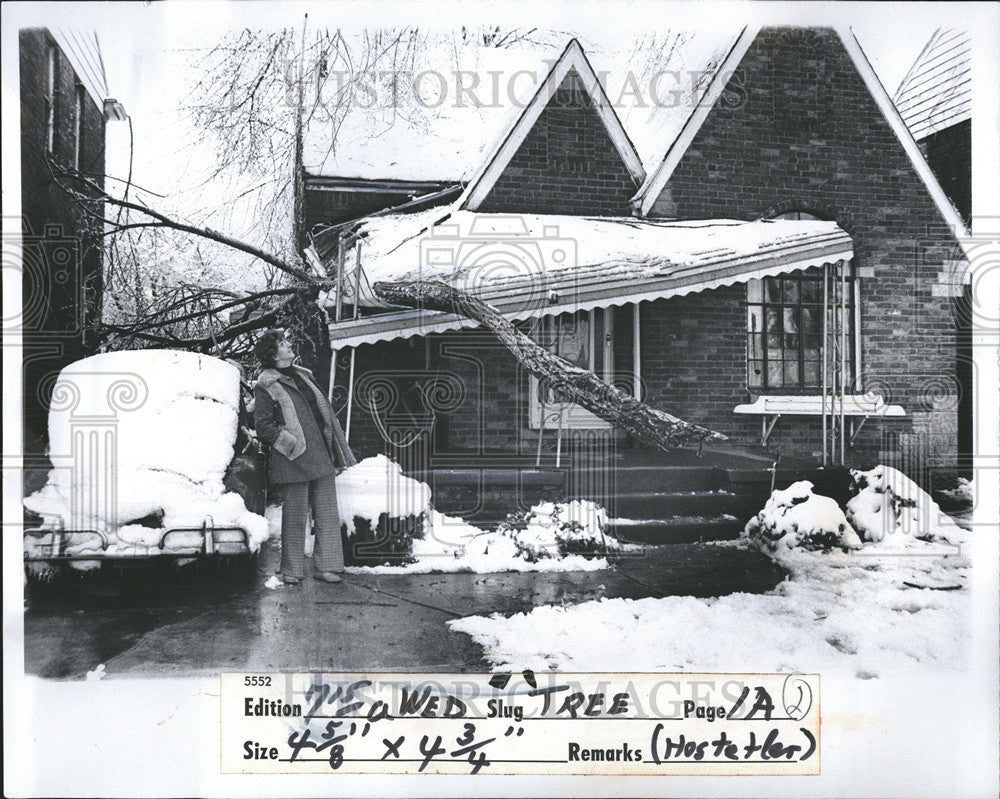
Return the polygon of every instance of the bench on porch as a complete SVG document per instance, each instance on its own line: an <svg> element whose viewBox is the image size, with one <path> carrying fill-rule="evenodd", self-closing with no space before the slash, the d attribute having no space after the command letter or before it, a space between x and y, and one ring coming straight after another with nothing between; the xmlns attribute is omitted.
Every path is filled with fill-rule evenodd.
<svg viewBox="0 0 1000 799"><path fill-rule="evenodd" d="M761 445L765 447L775 425L782 415L801 416L822 416L824 411L824 397L820 395L795 396L791 395L770 395L758 397L753 403L739 405L734 408L734 413L739 414L760 415L762 423ZM898 417L905 416L906 412L900 405L888 405L881 395L872 393L861 395L843 395L843 415L851 417L863 417L857 428L852 431L851 442L870 416L886 417ZM828 396L825 400L827 413L838 416L841 412L841 399Z"/></svg>

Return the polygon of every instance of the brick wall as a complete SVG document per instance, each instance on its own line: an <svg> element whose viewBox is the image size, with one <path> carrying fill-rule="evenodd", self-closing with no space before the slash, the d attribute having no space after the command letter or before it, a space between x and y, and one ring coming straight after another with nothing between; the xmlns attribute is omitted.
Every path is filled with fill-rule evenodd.
<svg viewBox="0 0 1000 799"><path fill-rule="evenodd" d="M48 51L54 40L45 29L25 29L19 33L22 208L22 234L24 245L22 284L24 303L24 441L26 453L39 454L44 452L47 436L47 408L52 386L51 376L70 362L89 353L82 327L86 315L98 313L101 284L101 252L85 239L83 217L64 192L55 185L46 162L48 107ZM76 101L77 79L69 59L56 47L58 81L55 88L55 132L52 156L61 164L72 168L76 143ZM100 176L104 174L104 124L102 110L85 94L83 106L83 137L79 163L81 170Z"/></svg>
<svg viewBox="0 0 1000 799"><path fill-rule="evenodd" d="M483 212L516 212L529 213L629 215L629 200L637 188L612 142L589 97L580 87L577 72L570 71L479 208Z"/></svg>
<svg viewBox="0 0 1000 799"><path fill-rule="evenodd" d="M861 280L862 372L866 386L881 389L890 401L903 405L910 416L900 432L911 435L909 428L933 439L931 450L936 463L954 462L956 455L955 323L951 300L940 280L945 262L957 256L956 241L833 31L821 29L771 29L762 30L740 65L738 91L746 100L736 107L714 107L655 204L654 215L687 218L727 217L752 219L800 209L837 222L854 238L856 266L874 272ZM742 363L741 319L744 290L723 290L735 314L721 344L736 362ZM688 367L697 360L699 346L711 357L711 370L723 368L716 357L719 342L690 342ZM713 396L708 400L720 424L738 425ZM852 459L865 460L879 448L872 441L858 445ZM726 386L713 384L730 399L736 392L731 378L719 376ZM684 315L689 318L698 302L684 303ZM800 447L813 439L810 430L804 428ZM782 419L785 437L795 435ZM704 391L692 379L691 390ZM743 382L742 366L735 375Z"/></svg>

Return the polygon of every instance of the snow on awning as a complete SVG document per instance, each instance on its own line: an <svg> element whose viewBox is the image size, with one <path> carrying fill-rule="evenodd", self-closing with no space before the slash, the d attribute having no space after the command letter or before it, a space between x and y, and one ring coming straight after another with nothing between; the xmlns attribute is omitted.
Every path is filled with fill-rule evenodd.
<svg viewBox="0 0 1000 799"><path fill-rule="evenodd" d="M439 280L474 294L513 321L673 297L853 258L852 240L836 223L808 220L710 220L679 222L544 215L481 214L437 208L419 214L371 219L359 229L364 280L360 280L359 305L371 308L380 304L365 285L381 281ZM413 309L388 309L330 325L332 345L336 348L476 327L477 322L455 314ZM354 303L354 254L346 258L345 303Z"/></svg>

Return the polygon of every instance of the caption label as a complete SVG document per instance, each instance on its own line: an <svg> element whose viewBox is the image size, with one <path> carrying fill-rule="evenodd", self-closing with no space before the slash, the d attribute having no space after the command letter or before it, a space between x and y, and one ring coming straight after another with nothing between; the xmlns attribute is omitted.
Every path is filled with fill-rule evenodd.
<svg viewBox="0 0 1000 799"><path fill-rule="evenodd" d="M819 774L819 675L757 674L536 674L525 673L488 675L304 673L221 674L221 769L223 773L350 773L687 775L706 774Z"/></svg>

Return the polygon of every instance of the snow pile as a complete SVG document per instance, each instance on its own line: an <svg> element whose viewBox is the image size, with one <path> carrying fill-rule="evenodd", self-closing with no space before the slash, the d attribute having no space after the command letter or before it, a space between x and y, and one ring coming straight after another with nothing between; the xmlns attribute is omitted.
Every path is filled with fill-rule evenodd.
<svg viewBox="0 0 1000 799"><path fill-rule="evenodd" d="M790 549L800 547L807 549L860 549L862 542L838 505L833 499L812 493L813 485L810 481L798 481L786 489L774 491L761 511L747 523L744 534L772 553L782 547Z"/></svg>
<svg viewBox="0 0 1000 799"><path fill-rule="evenodd" d="M344 470L336 479L337 498L341 521L346 525L349 537L355 533L355 519L367 519L374 531L382 514L395 518L422 515L430 504L431 492L427 485L404 475L399 464L380 454L363 460L354 466Z"/></svg>
<svg viewBox="0 0 1000 799"><path fill-rule="evenodd" d="M622 545L604 532L608 523L606 511L592 502L578 501L563 504L544 502L523 513L512 515L495 531L486 531L457 517L449 516L433 508L430 488L424 483L404 475L399 464L379 453L343 471L337 478L337 496L340 515L349 539L366 535L365 526L378 538L381 518L413 520L415 526L408 558L404 549L391 555L397 560L402 557L413 561L402 565L348 566L350 572L392 574L442 572L564 571L583 570L591 571L609 567L606 558L592 556L598 553L619 551ZM268 509L268 517L274 530L280 530L280 509ZM314 539L310 535L306 543L306 553L310 554Z"/></svg>
<svg viewBox="0 0 1000 799"><path fill-rule="evenodd" d="M484 649L492 669L507 671L526 668L590 671L795 672L843 670L854 679L870 679L898 669L960 666L966 638L969 596L967 590L928 590L929 586L960 589L966 580L967 564L961 558L888 558L874 562L854 554L798 551L800 570L767 595L739 593L710 600L686 596L640 599L604 598L569 607L545 606L507 618L499 614L466 618L448 623L451 628L471 635Z"/></svg>
<svg viewBox="0 0 1000 799"><path fill-rule="evenodd" d="M891 466L879 466L869 471L851 470L854 495L846 504L847 517L864 540L889 548L905 548L913 546L915 541L937 541L957 544L964 540L964 532L944 513L933 499L906 475Z"/></svg>
<svg viewBox="0 0 1000 799"><path fill-rule="evenodd" d="M414 538L412 552L415 562L404 566L384 566L353 568L348 570L363 573L385 573L470 572L474 573L564 571L594 571L609 568L605 557L584 557L583 552L619 551L623 546L617 540L603 533L606 517L605 510L589 502L561 504L545 502L509 520L492 532L483 530L461 519L431 510L424 516L424 538Z"/></svg>
<svg viewBox="0 0 1000 799"><path fill-rule="evenodd" d="M787 579L765 595L739 593L708 600L684 596L635 600L603 598L570 607L542 606L515 616L471 617L448 623L453 629L469 634L483 647L493 669L547 668L568 671L741 671L752 672L839 671L850 679L865 680L915 669L962 668L969 630L968 561L957 547L942 544L940 538L957 543L954 524L945 517L923 529L930 534L922 538L908 535L909 545L898 551L884 543L864 545L833 500L812 494L812 485L804 480L772 495L765 507L747 526L748 537L728 545L756 545L790 572ZM883 493L906 490L906 483L882 468L865 474ZM901 515L905 519L910 506L903 503Z"/></svg>
<svg viewBox="0 0 1000 799"><path fill-rule="evenodd" d="M249 512L239 494L225 492L222 480L234 454L238 420L239 372L236 366L206 355L165 350L108 352L75 362L62 370L54 388L49 417L50 456L54 466L43 489L24 499L25 507L42 517L44 528L96 531L68 538L67 554L101 552L101 535L109 541L105 553L122 556L156 554L166 527L200 527L208 520L216 527L241 526L247 530L254 552L269 535L265 519ZM197 551L203 546L200 533L179 532L166 537L165 549L176 552ZM28 550L51 543L51 536L27 539ZM87 569L87 562L73 564Z"/></svg>

